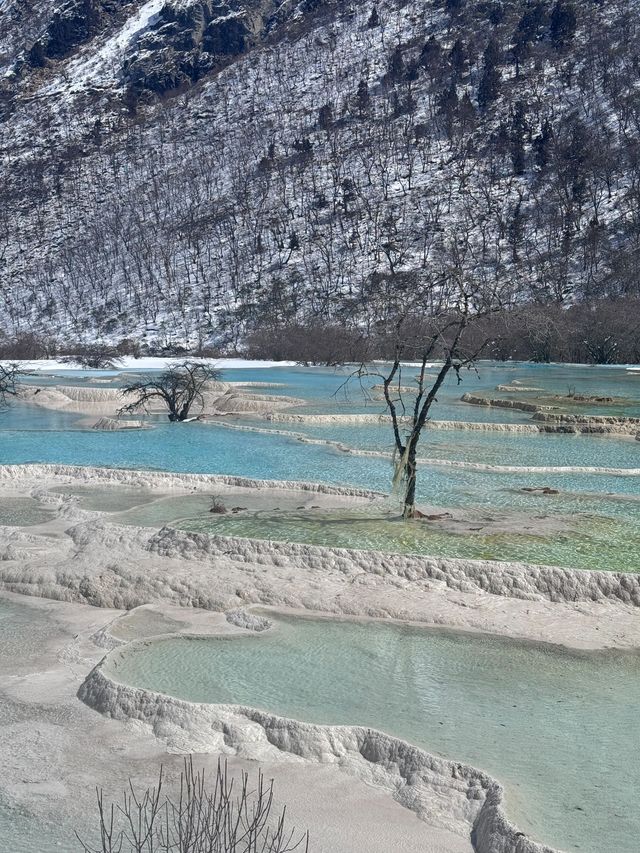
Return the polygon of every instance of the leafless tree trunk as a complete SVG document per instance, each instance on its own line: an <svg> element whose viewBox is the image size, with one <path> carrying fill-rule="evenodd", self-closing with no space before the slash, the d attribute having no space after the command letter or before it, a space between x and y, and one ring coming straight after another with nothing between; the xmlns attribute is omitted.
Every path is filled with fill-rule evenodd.
<svg viewBox="0 0 640 853"><path fill-rule="evenodd" d="M167 407L169 421L180 422L187 419L192 408L196 404L204 405L203 392L207 383L220 378L220 373L215 368L200 362L187 360L173 367L168 367L166 371L157 377L150 375L123 388L123 395L133 397L132 402L122 407L119 413L130 413L141 409L145 410L152 401L159 400Z"/></svg>
<svg viewBox="0 0 640 853"><path fill-rule="evenodd" d="M378 324L388 327L393 354L388 368L382 370L363 363L351 378L377 377L381 379L386 407L390 416L397 459L394 487L403 482L403 518L416 518L417 448L439 391L451 371L461 380L461 370L472 366L488 342L469 333L472 326L477 326L487 315L506 307L512 295L510 286L486 280L482 272L476 272L479 266L466 232L462 231L440 248L439 265L423 278L407 283L392 275L386 284L368 297L373 299L371 309L378 316ZM405 362L418 367L415 388L407 389L402 382ZM438 362L435 376L427 371L432 361Z"/></svg>

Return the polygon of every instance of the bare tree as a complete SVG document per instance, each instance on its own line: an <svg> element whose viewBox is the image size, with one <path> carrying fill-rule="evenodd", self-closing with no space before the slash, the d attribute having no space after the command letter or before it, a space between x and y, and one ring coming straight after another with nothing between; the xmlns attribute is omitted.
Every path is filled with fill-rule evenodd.
<svg viewBox="0 0 640 853"><path fill-rule="evenodd" d="M83 853L287 853L292 850L308 853L309 835L287 827L284 807L280 814L273 815L273 780L267 785L260 770L255 789L250 787L248 774L242 771L238 787L229 775L226 760L223 766L219 760L212 790L208 785L205 770L194 771L192 757L188 757L180 776L177 799L164 794L165 779L161 767L157 784L140 794L135 791L132 784L123 793L121 802L108 804L101 789L97 789L98 831L101 840L95 847L78 837Z"/></svg>
<svg viewBox="0 0 640 853"><path fill-rule="evenodd" d="M62 360L64 363L72 365L77 364L82 368L95 369L114 369L122 357L116 348L104 343L97 342L89 344L77 344L72 355L65 356Z"/></svg>
<svg viewBox="0 0 640 853"><path fill-rule="evenodd" d="M8 398L17 396L19 392L19 377L25 374L18 364L14 363L4 365L0 363L0 409L8 404Z"/></svg>
<svg viewBox="0 0 640 853"><path fill-rule="evenodd" d="M201 362L186 360L174 366L168 365L166 370L158 376L149 375L123 388L123 395L133 398L131 402L121 408L120 413L131 413L141 409L146 410L152 401L158 400L165 404L168 410L168 419L173 422L181 422L187 419L194 404L204 405L204 393L207 383L220 379L220 372L213 367Z"/></svg>
<svg viewBox="0 0 640 853"><path fill-rule="evenodd" d="M370 308L378 317L378 324L383 327L389 337L390 363L383 368L362 364L349 379L375 377L381 380L384 399L390 417L397 460L393 487L402 482L404 486L403 518L416 518L417 447L440 389L451 371L462 381L460 370L471 367L489 341L477 335L481 321L488 315L505 307L511 295L509 286L488 281L477 263L467 235L455 235L446 245L438 267L427 277L403 280L394 275L385 280ZM403 370L406 362L418 370L415 387L403 385ZM435 359L437 372L431 375L427 370Z"/></svg>

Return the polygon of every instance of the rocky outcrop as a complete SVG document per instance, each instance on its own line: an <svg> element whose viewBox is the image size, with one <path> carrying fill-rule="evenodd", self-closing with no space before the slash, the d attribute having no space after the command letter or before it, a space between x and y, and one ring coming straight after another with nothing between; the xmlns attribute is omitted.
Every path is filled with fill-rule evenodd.
<svg viewBox="0 0 640 853"><path fill-rule="evenodd" d="M244 608L240 608L226 613L226 620L232 625L257 632L262 632L271 628L273 623L267 618L254 613Z"/></svg>
<svg viewBox="0 0 640 853"><path fill-rule="evenodd" d="M92 429L102 431L140 430L141 429L150 428L148 425L141 421L128 421L103 417L98 420L92 427Z"/></svg>
<svg viewBox="0 0 640 853"><path fill-rule="evenodd" d="M534 421L541 421L559 423L578 424L586 422L594 424L599 424L615 426L634 426L640 429L640 417L604 415L586 415L580 414L548 413L543 411L537 413L533 418Z"/></svg>
<svg viewBox="0 0 640 853"><path fill-rule="evenodd" d="M294 406L306 404L304 399L290 397L282 395L270 395L237 393L233 390L216 398L208 409L214 413L229 414L246 414L271 412Z"/></svg>
<svg viewBox="0 0 640 853"><path fill-rule="evenodd" d="M24 388L21 394L22 399L39 407L68 412L113 418L126 401L119 388L97 388L78 386L52 386L38 387L30 386Z"/></svg>
<svg viewBox="0 0 640 853"><path fill-rule="evenodd" d="M541 392L544 390L538 387L528 386L521 385L513 383L515 384L501 384L496 387L496 391L501 392L512 392L516 393L521 392Z"/></svg>
<svg viewBox="0 0 640 853"><path fill-rule="evenodd" d="M259 43L267 34L271 20L279 4L271 0L249 0L245 2L230 0L220 3L215 0L168 0L159 13L157 20L139 40L134 54L127 59L124 75L127 86L136 95L146 92L161 95L190 85L209 73L224 66L235 57L240 56Z"/></svg>
<svg viewBox="0 0 640 853"><path fill-rule="evenodd" d="M94 388L79 386L65 386L59 385L55 390L64 395L71 400L76 402L91 403L113 402L117 403L121 403L123 396L120 389L106 388Z"/></svg>
<svg viewBox="0 0 640 853"><path fill-rule="evenodd" d="M633 436L638 434L640 430L640 418L621 416L567 414L543 412L538 412L533 415L533 420L539 423L539 431L546 432L585 434L618 435L626 435Z"/></svg>
<svg viewBox="0 0 640 853"><path fill-rule="evenodd" d="M167 0L156 4L146 3L146 7L154 6L139 30L130 40L117 45L115 58L121 69L126 91L125 99L130 106L140 97L180 92L207 75L220 69L236 58L243 55L294 19L317 13L318 9L327 4L324 0L304 0L294 3L283 3L271 0ZM45 18L43 32L26 50L27 64L33 68L45 67L51 61L67 58L96 36L106 36L112 32L115 21L122 23L131 6L124 0L66 0L62 5L50 11ZM139 10L145 12L145 3Z"/></svg>
<svg viewBox="0 0 640 853"><path fill-rule="evenodd" d="M47 60L63 58L71 54L74 50L97 34L119 10L121 6L127 5L119 0L67 0L53 12L44 33L32 45L28 55L30 64L34 67L44 66Z"/></svg>
<svg viewBox="0 0 640 853"><path fill-rule="evenodd" d="M579 402L603 404L611 404L616 402L616 398L611 396L605 396L574 394L568 398L573 402Z"/></svg>
<svg viewBox="0 0 640 853"><path fill-rule="evenodd" d="M462 402L480 406L493 407L508 409L513 409L525 412L537 413L553 411L555 407L540 405L524 401L505 399L495 399L466 393L461 398ZM520 388L517 390L524 390Z"/></svg>

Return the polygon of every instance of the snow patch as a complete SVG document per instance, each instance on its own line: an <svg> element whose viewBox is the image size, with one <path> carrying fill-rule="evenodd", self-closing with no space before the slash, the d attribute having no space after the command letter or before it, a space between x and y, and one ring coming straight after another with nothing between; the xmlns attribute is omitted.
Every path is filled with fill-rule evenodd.
<svg viewBox="0 0 640 853"><path fill-rule="evenodd" d="M19 365L20 369L31 372L40 371L70 371L74 373L85 372L92 375L98 372L113 374L121 370L163 370L169 365L174 366L185 361L184 357L124 357L118 361L116 368L103 371L88 370L82 371L78 368L71 367L67 361L52 359L26 360L4 360L0 362L4 367L14 363ZM267 369L279 367L296 367L298 362L290 361L279 361L257 360L237 358L220 358L216 359L189 357L189 360L209 365L221 370L242 369Z"/></svg>
<svg viewBox="0 0 640 853"><path fill-rule="evenodd" d="M148 0L124 25L119 32L107 40L97 51L92 47L87 55L71 62L66 71L69 82L65 84L72 92L96 82L104 83L105 77L117 79L121 67L123 56L143 31L157 22L161 10L165 4L165 0Z"/></svg>

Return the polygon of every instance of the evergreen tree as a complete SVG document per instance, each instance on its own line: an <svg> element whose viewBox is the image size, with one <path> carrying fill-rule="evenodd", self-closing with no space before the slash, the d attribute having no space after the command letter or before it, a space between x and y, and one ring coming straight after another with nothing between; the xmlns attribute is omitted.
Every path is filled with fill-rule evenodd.
<svg viewBox="0 0 640 853"><path fill-rule="evenodd" d="M498 65L502 58L502 53L499 44L495 37L491 37L488 42L483 55L485 69Z"/></svg>
<svg viewBox="0 0 640 853"><path fill-rule="evenodd" d="M516 175L521 175L525 172L526 162L526 158L524 144L524 139L527 131L526 112L526 104L522 101L518 101L513 111L511 129L511 156L513 168Z"/></svg>
<svg viewBox="0 0 640 853"><path fill-rule="evenodd" d="M295 230L292 230L290 233L287 246L289 253L287 260L287 264L290 259L293 252L300 249L300 242L297 234Z"/></svg>
<svg viewBox="0 0 640 853"><path fill-rule="evenodd" d="M363 118L368 113L370 105L370 97L368 84L366 80L362 79L359 84L356 95L356 104L358 112L360 118Z"/></svg>
<svg viewBox="0 0 640 853"><path fill-rule="evenodd" d="M529 43L520 33L516 32L513 37L513 46L511 50L511 55L515 64L515 74L517 80L520 75L521 64L526 60L529 54Z"/></svg>
<svg viewBox="0 0 640 853"><path fill-rule="evenodd" d="M432 35L425 43L420 54L420 64L425 68L431 70L437 69L442 63L442 49L436 38Z"/></svg>
<svg viewBox="0 0 640 853"><path fill-rule="evenodd" d="M454 43L449 54L449 59L453 72L459 77L463 75L466 69L467 63L467 52L461 39L458 38Z"/></svg>
<svg viewBox="0 0 640 853"><path fill-rule="evenodd" d="M450 86L442 92L438 98L438 112L443 116L447 133L450 138L452 136L455 117L458 106L458 98L455 80L452 80Z"/></svg>
<svg viewBox="0 0 640 853"><path fill-rule="evenodd" d="M42 41L38 40L33 45L29 52L29 62L34 67L44 67L47 62L45 50Z"/></svg>
<svg viewBox="0 0 640 853"><path fill-rule="evenodd" d="M331 129L333 125L333 111L332 107L328 102L320 108L318 115L318 126L328 133Z"/></svg>
<svg viewBox="0 0 640 853"><path fill-rule="evenodd" d="M481 109L485 110L489 104L496 100L498 96L501 82L501 75L500 70L496 67L501 58L501 52L497 40L492 37L489 41L485 49L483 57L484 61L484 68L478 89L478 103Z"/></svg>
<svg viewBox="0 0 640 853"><path fill-rule="evenodd" d="M545 23L546 18L546 14L544 6L542 2L537 2L532 5L524 12L519 21L516 30L518 37L526 43L529 43L539 38L541 30Z"/></svg>
<svg viewBox="0 0 640 853"><path fill-rule="evenodd" d="M478 89L478 104L481 110L486 110L488 106L498 98L502 79L500 70L493 66L487 66L484 70Z"/></svg>
<svg viewBox="0 0 640 853"><path fill-rule="evenodd" d="M557 0L550 17L550 38L552 43L556 49L561 49L568 45L574 37L577 25L577 19L575 9L570 0Z"/></svg>
<svg viewBox="0 0 640 853"><path fill-rule="evenodd" d="M405 73L404 60L401 46L399 44L395 49L390 60L388 76L391 80L396 81L401 80Z"/></svg>
<svg viewBox="0 0 640 853"><path fill-rule="evenodd" d="M350 178L345 178L342 182L341 186L342 190L342 204L345 214L349 214L351 205L355 203L357 197L356 194L354 181Z"/></svg>
<svg viewBox="0 0 640 853"><path fill-rule="evenodd" d="M446 0L445 7L447 13L453 17L459 14L463 11L465 4L465 0Z"/></svg>
<svg viewBox="0 0 640 853"><path fill-rule="evenodd" d="M537 165L542 169L548 164L551 152L551 145L554 135L552 126L549 119L545 119L542 124L539 134L533 140L533 148L535 152Z"/></svg>

